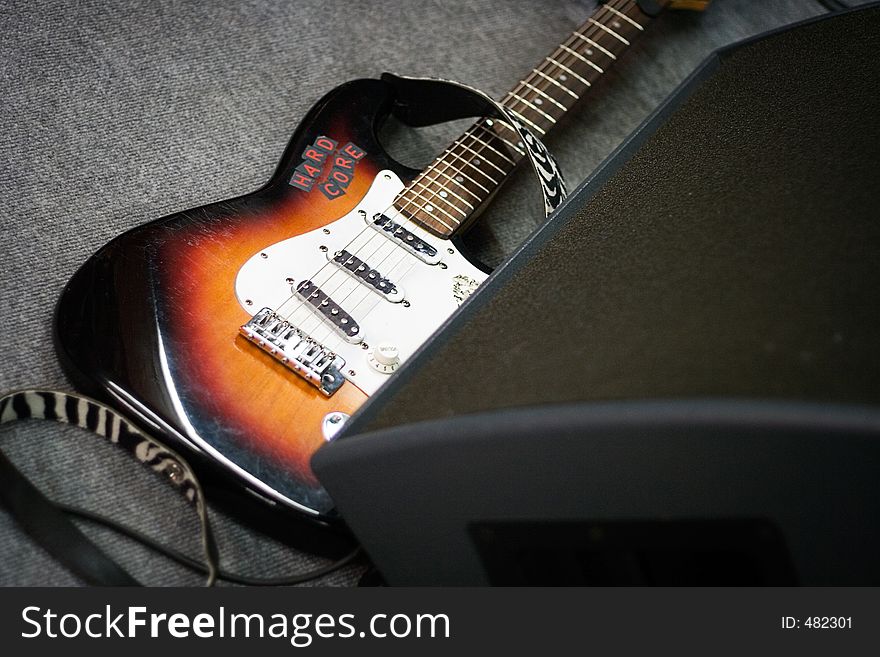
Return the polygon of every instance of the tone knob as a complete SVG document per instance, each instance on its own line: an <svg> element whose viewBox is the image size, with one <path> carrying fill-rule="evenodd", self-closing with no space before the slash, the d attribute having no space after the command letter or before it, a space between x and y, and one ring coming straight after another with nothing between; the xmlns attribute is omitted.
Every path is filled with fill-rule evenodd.
<svg viewBox="0 0 880 657"><path fill-rule="evenodd" d="M399 367L400 361L399 350L395 344L388 342L378 342L371 351L368 357L369 364L376 370L382 373L389 374L393 372Z"/></svg>

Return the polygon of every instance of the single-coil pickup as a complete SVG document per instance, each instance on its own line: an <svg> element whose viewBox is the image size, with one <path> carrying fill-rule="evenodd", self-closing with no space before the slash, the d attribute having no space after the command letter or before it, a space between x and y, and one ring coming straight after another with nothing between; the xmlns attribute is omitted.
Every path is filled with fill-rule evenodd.
<svg viewBox="0 0 880 657"><path fill-rule="evenodd" d="M429 264L437 264L440 260L438 250L428 242L404 227L398 222L382 213L376 213L369 222L372 227L403 246L421 260Z"/></svg>
<svg viewBox="0 0 880 657"><path fill-rule="evenodd" d="M365 262L345 249L334 254L331 261L341 269L368 286L392 302L399 302L403 300L403 295L400 289L376 270L369 267Z"/></svg>
<svg viewBox="0 0 880 657"><path fill-rule="evenodd" d="M344 338L348 342L356 344L361 342L360 327L351 316L309 279L296 285L296 293L309 304L330 323Z"/></svg>

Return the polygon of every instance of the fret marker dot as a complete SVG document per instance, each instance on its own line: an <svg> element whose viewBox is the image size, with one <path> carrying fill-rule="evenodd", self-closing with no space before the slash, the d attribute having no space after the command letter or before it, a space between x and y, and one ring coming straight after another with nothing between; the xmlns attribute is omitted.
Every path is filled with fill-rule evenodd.
<svg viewBox="0 0 880 657"><path fill-rule="evenodd" d="M425 211L430 213L431 212L432 212L434 208L429 204L424 207Z"/></svg>
<svg viewBox="0 0 880 657"><path fill-rule="evenodd" d="M539 98L537 98L533 100L536 105L541 105L543 102L543 100Z"/></svg>
<svg viewBox="0 0 880 657"><path fill-rule="evenodd" d="M618 30L621 26L620 22L618 21L614 21L612 24L614 28L618 28Z"/></svg>
<svg viewBox="0 0 880 657"><path fill-rule="evenodd" d="M463 182L464 179L463 176L459 175L455 177L455 180L458 182Z"/></svg>
<svg viewBox="0 0 880 657"><path fill-rule="evenodd" d="M591 56L593 53L594 52L590 49L587 49L585 52L585 53L587 56Z"/></svg>
<svg viewBox="0 0 880 657"><path fill-rule="evenodd" d="M558 77L559 80L563 82L567 80L567 76L564 74L560 74Z"/></svg>
<svg viewBox="0 0 880 657"><path fill-rule="evenodd" d="M492 119L486 119L485 124L486 122L486 125L490 126L494 125L494 123Z"/></svg>
<svg viewBox="0 0 880 657"><path fill-rule="evenodd" d="M445 198L449 195L448 194L445 190L441 190L439 193L439 196L443 197L441 198Z"/></svg>
<svg viewBox="0 0 880 657"><path fill-rule="evenodd" d="M479 159L474 159L473 161L474 165L480 166L479 165L481 164L481 160Z"/></svg>

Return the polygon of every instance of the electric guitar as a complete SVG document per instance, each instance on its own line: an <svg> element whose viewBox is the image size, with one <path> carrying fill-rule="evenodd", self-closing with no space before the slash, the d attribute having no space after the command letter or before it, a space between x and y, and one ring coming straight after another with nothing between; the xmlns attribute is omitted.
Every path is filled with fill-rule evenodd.
<svg viewBox="0 0 880 657"><path fill-rule="evenodd" d="M271 181L254 193L165 217L116 237L85 263L64 289L56 314L56 340L63 365L78 387L122 410L144 429L191 456L196 467L208 470L278 509L333 524L333 503L310 470L310 455L333 437L346 420L458 307L488 274L461 254L456 240L526 153L520 134L508 121L482 117L422 172L402 166L384 153L374 134L396 102L388 80L360 79L336 87L314 106L296 131ZM646 28L654 15L671 1L609 0L520 80L499 103L539 139L547 133Z"/></svg>

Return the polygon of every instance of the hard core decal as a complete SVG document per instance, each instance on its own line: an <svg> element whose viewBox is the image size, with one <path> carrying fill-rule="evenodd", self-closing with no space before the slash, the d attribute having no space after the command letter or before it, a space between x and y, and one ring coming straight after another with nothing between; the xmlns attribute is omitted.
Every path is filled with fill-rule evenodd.
<svg viewBox="0 0 880 657"><path fill-rule="evenodd" d="M322 135L315 139L314 143L306 148L302 155L302 161L295 169L289 181L290 185L307 192L311 191L315 185L329 199L335 199L345 194L348 186L353 178L356 164L366 155L366 151L351 142L337 149L338 142Z"/></svg>

